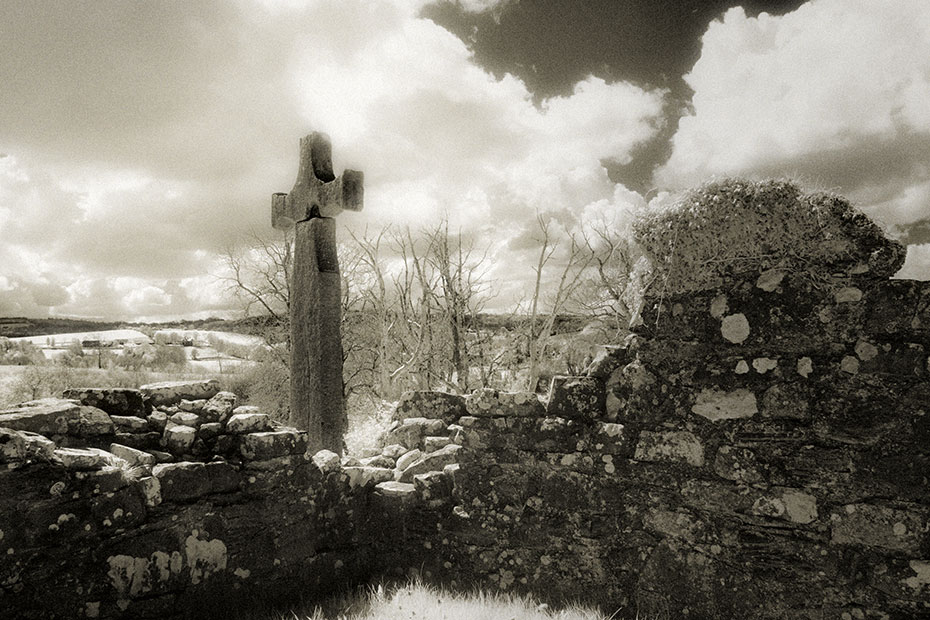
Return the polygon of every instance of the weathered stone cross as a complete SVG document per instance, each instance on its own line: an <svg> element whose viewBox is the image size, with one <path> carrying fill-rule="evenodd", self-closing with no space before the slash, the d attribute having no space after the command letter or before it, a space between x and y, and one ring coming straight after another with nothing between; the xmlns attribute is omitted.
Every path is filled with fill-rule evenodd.
<svg viewBox="0 0 930 620"><path fill-rule="evenodd" d="M337 179L332 171L331 144L327 134L314 132L300 140L300 161L297 181L289 194L275 193L272 200L272 225L282 230L295 226L295 243L290 281L290 309L291 384L289 424L309 433L310 451L315 452L324 448L342 455L343 436L347 425L343 394L343 353L341 339L341 284L335 238L335 216L345 209L359 211L363 206L363 172L347 170Z"/></svg>

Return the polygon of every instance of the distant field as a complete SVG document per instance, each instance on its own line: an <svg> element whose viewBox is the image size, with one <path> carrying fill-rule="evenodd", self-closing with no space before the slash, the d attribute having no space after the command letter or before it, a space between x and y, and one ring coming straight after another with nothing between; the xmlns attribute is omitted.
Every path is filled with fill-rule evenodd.
<svg viewBox="0 0 930 620"><path fill-rule="evenodd" d="M150 338L143 333L136 330L120 329L89 332L77 332L48 335L42 335L26 336L9 338L13 341L26 341L40 347L54 342L56 347L65 347L71 343L92 340L100 342L114 342L118 341L135 342L151 342Z"/></svg>

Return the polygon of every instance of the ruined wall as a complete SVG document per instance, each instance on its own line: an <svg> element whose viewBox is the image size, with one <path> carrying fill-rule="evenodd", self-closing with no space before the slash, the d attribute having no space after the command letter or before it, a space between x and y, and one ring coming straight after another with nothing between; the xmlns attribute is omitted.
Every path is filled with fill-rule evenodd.
<svg viewBox="0 0 930 620"><path fill-rule="evenodd" d="M345 474L335 453L305 454L306 435L277 425L250 407L235 408L235 397L210 383L155 386L144 394L131 390L80 390L67 395L77 400L47 399L0 412L0 577L0 618L224 618L246 606L301 597L321 596L372 578L374 550L382 534L371 488Z"/></svg>
<svg viewBox="0 0 930 620"><path fill-rule="evenodd" d="M484 407L495 395L478 393L469 398L467 415L458 420L466 436L455 481L455 507L428 541L432 550L422 555L431 572L449 579L476 576L486 584L529 590L542 596L576 598L647 617L734 618L930 618L930 367L930 284L907 281L853 282L854 286L818 289L804 278L787 276L773 288L748 282L736 288L662 300L663 319L648 311L641 332L597 361L589 377L557 381L548 403L535 403L532 395L496 395L505 403ZM728 325L740 324L738 343Z"/></svg>
<svg viewBox="0 0 930 620"><path fill-rule="evenodd" d="M815 238L784 263L766 253L763 241L754 245L766 259L742 268L721 268L708 252L683 271L674 253L654 258L657 273L672 273L678 280L665 287L661 277L644 298L640 323L624 346L609 348L584 377L555 379L548 401L536 402L534 395L479 393L467 398L465 415L456 420L464 436L450 509L430 536L428 526L412 521L410 548L419 546L427 572L451 581L471 577L499 588L528 590L542 597L584 599L630 617L906 619L930 616L930 283L889 280L903 258L903 248L878 236L876 228L832 196L807 199L829 214L817 232L828 248L817 248ZM715 227L744 224L739 219L701 217L695 239L716 234ZM830 263L805 263L804 251L833 252ZM668 217L666 237L678 238L672 226L692 226L692 220ZM694 271L711 264L710 276ZM753 200L751 187L738 200ZM695 243L709 252L713 242Z"/></svg>

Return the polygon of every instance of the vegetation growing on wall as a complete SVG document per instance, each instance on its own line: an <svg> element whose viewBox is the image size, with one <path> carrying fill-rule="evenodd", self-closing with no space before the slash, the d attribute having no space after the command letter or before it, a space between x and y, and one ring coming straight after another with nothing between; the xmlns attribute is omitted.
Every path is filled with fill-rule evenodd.
<svg viewBox="0 0 930 620"><path fill-rule="evenodd" d="M887 239L879 227L841 196L824 193L805 194L794 182L783 180L752 181L737 179L726 179L708 183L685 193L660 208L642 211L633 225L634 238L650 259L657 287L670 294L708 289L720 284L724 278L740 273L778 268L793 271L818 271L829 273L837 269L865 271L877 276L892 276L904 262L904 247Z"/></svg>

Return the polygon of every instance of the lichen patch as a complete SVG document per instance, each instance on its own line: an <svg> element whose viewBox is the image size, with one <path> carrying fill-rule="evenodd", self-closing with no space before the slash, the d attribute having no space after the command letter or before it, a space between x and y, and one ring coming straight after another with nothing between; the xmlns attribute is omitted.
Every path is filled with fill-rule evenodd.
<svg viewBox="0 0 930 620"><path fill-rule="evenodd" d="M842 360L840 366L841 370L851 375L856 375L859 371L859 361L856 357L850 356L845 356Z"/></svg>
<svg viewBox="0 0 930 620"><path fill-rule="evenodd" d="M772 292L776 290L786 275L786 271L779 269L772 269L764 272L759 276L756 282L756 287L766 292Z"/></svg>
<svg viewBox="0 0 930 620"><path fill-rule="evenodd" d="M196 531L185 540L185 548L186 560L190 570L191 583L195 585L217 572L226 569L227 563L227 549L225 543L218 539L204 540L198 539Z"/></svg>
<svg viewBox="0 0 930 620"><path fill-rule="evenodd" d="M855 287L845 287L835 292L834 298L837 303L854 303L859 301L862 299L863 295L862 291Z"/></svg>
<svg viewBox="0 0 930 620"><path fill-rule="evenodd" d="M811 357L803 357L798 360L797 365L797 371L802 377L807 378L811 374L813 370L813 365Z"/></svg>
<svg viewBox="0 0 930 620"><path fill-rule="evenodd" d="M863 362L869 361L875 358L879 352L877 348L866 340L859 340L854 349L857 356Z"/></svg>
<svg viewBox="0 0 930 620"><path fill-rule="evenodd" d="M750 333L750 325L745 315L741 313L737 313L723 318L721 324L721 333L723 338L732 343L739 344L745 341L748 337Z"/></svg>
<svg viewBox="0 0 930 620"><path fill-rule="evenodd" d="M778 365L778 361L766 357L761 358L757 358L753 360L753 367L757 373L764 374L769 371L776 369Z"/></svg>

